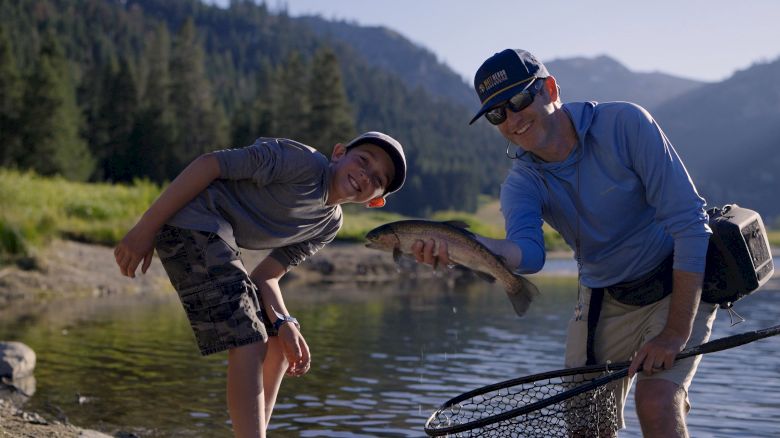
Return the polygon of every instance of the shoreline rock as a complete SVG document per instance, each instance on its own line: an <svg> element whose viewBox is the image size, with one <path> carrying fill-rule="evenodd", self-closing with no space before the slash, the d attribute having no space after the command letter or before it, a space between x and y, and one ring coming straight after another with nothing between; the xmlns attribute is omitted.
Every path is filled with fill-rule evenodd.
<svg viewBox="0 0 780 438"><path fill-rule="evenodd" d="M0 435L14 437L59 438L113 438L112 436L93 430L80 428L71 424L48 420L37 413L26 411L16 406L12 402L0 398Z"/></svg>

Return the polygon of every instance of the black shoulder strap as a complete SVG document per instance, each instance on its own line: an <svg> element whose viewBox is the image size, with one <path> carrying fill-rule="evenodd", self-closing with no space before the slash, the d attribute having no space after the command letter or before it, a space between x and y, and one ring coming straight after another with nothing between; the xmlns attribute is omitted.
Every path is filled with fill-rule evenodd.
<svg viewBox="0 0 780 438"><path fill-rule="evenodd" d="M586 365L593 365L597 363L595 359L594 346L595 333L602 308L602 304L604 295L604 288L592 288L589 303L587 326L587 343L586 347L587 351L587 360Z"/></svg>

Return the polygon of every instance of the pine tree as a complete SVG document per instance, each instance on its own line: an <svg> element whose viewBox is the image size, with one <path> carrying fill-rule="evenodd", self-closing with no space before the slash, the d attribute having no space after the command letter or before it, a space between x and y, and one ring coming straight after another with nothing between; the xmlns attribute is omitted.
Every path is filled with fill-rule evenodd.
<svg viewBox="0 0 780 438"><path fill-rule="evenodd" d="M170 105L171 86L169 66L171 45L170 36L166 26L160 24L145 48L141 63L145 68L145 89L142 93L141 106L131 138L134 149L130 160L134 161L133 165L137 170L136 176L147 177L155 181L160 182L170 178L167 172L168 167L166 164L170 158L170 152L176 138L174 114Z"/></svg>
<svg viewBox="0 0 780 438"><path fill-rule="evenodd" d="M307 66L298 52L293 52L288 58L277 75L277 87L274 87L274 117L273 136L289 138L309 143L314 137L309 130L310 104L308 98L307 88L308 81Z"/></svg>
<svg viewBox="0 0 780 438"><path fill-rule="evenodd" d="M104 94L100 114L108 135L105 143L100 146L100 153L97 157L102 173L102 179L113 181L131 181L138 171L135 167L139 160L135 156L131 139L138 110L138 93L131 65L127 59L123 57L115 70L106 76L107 83Z"/></svg>
<svg viewBox="0 0 780 438"><path fill-rule="evenodd" d="M0 166L8 166L16 164L17 159L21 151L21 134L18 128L19 116L22 99L22 85L23 85L12 48L11 41L4 28L0 27Z"/></svg>
<svg viewBox="0 0 780 438"><path fill-rule="evenodd" d="M192 160L200 154L226 146L227 128L224 112L214 104L211 86L205 74L203 49L198 41L194 21L190 18L182 26L175 38L170 70L171 76L171 104L175 120L176 132L176 139L171 151L169 176L175 175Z"/></svg>
<svg viewBox="0 0 780 438"><path fill-rule="evenodd" d="M58 42L52 33L47 32L33 70L25 83L22 113L20 119L20 128L22 132L22 145L24 152L18 161L19 167L32 169L43 175L52 175L59 174L72 180L84 180L89 177L94 166L94 161L84 140L80 137L81 115L76 103L74 87L71 82L68 66Z"/></svg>
<svg viewBox="0 0 780 438"><path fill-rule="evenodd" d="M271 136L274 131L274 96L272 84L276 83L274 70L266 58L260 62L260 67L255 76L255 92L250 100L243 102L234 114L232 126L232 147L239 147L249 145L258 137Z"/></svg>
<svg viewBox="0 0 780 438"><path fill-rule="evenodd" d="M317 148L327 156L331 154L333 146L337 143L347 141L354 136L356 130L350 108L342 82L340 69L337 58L331 50L326 48L319 51L314 55L308 87L308 94L311 107L311 113L309 119L309 131L311 135L311 145Z"/></svg>

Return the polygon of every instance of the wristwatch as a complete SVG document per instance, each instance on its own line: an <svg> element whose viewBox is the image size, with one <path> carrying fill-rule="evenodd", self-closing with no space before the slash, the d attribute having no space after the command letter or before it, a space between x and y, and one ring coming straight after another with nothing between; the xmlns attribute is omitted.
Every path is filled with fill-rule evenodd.
<svg viewBox="0 0 780 438"><path fill-rule="evenodd" d="M297 319L289 315L277 315L278 319L273 323L273 328L278 332L282 325L289 323L293 323L300 331L300 325Z"/></svg>

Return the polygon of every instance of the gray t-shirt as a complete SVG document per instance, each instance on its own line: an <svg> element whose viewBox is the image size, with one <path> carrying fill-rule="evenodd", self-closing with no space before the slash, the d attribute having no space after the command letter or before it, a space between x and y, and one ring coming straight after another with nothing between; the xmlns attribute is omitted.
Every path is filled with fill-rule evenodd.
<svg viewBox="0 0 780 438"><path fill-rule="evenodd" d="M222 175L167 222L178 227L216 233L226 241L248 249L273 249L270 255L288 269L297 265L334 239L343 222L341 206L326 206L328 180L330 171L328 159L313 148L291 140L278 138L259 138L253 145L239 149L215 151Z"/></svg>

